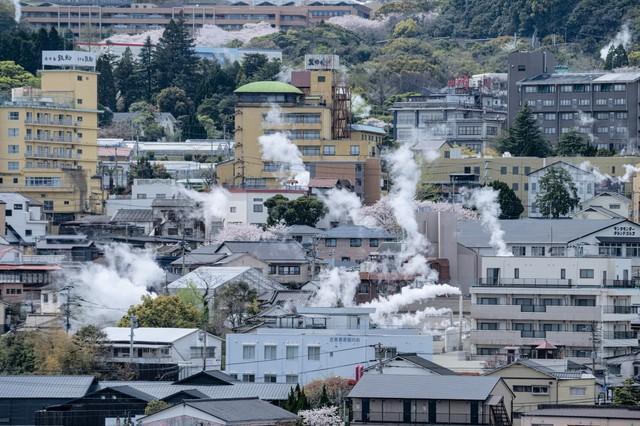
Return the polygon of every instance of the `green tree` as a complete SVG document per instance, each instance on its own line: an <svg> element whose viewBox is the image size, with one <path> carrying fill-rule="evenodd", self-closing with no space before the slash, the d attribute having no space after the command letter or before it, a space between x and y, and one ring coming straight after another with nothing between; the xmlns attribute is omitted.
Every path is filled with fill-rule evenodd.
<svg viewBox="0 0 640 426"><path fill-rule="evenodd" d="M116 87L112 68L113 56L109 54L103 54L98 57L96 65L96 70L99 74L98 79L98 103L111 110L116 111Z"/></svg>
<svg viewBox="0 0 640 426"><path fill-rule="evenodd" d="M315 226L319 219L326 214L327 209L322 201L315 197L307 196L300 197L294 200L290 200L279 194L263 202L268 210L268 215L267 224L270 226L284 222L287 226L298 225L302 225Z"/></svg>
<svg viewBox="0 0 640 426"><path fill-rule="evenodd" d="M529 108L525 105L517 115L512 127L508 131L508 135L498 143L498 147L501 152L508 152L515 156L526 156L545 157L550 153L551 149L549 144L543 136L535 119Z"/></svg>
<svg viewBox="0 0 640 426"><path fill-rule="evenodd" d="M197 112L198 120L207 122L207 125L202 125L210 132L225 137L234 130L235 110L235 95L215 94L204 99L198 107ZM208 124L212 128L207 128Z"/></svg>
<svg viewBox="0 0 640 426"><path fill-rule="evenodd" d="M158 412L167 408L171 406L171 404L161 400L153 400L149 401L145 408L144 413L147 416Z"/></svg>
<svg viewBox="0 0 640 426"><path fill-rule="evenodd" d="M255 81L266 81L275 80L281 69L281 64L279 60L275 59L270 61L267 56L260 54L250 54L245 56L240 65L237 77L237 84L240 85Z"/></svg>
<svg viewBox="0 0 640 426"><path fill-rule="evenodd" d="M175 21L171 18L156 46L153 56L153 60L156 73L156 81L157 89L161 90L173 86L183 88L189 97L193 95L197 80L196 75L196 71L198 60L194 50L194 41L182 19Z"/></svg>
<svg viewBox="0 0 640 426"><path fill-rule="evenodd" d="M589 144L587 139L583 135L572 129L572 130L561 135L556 150L557 155L562 156L594 156L597 152L597 148Z"/></svg>
<svg viewBox="0 0 640 426"><path fill-rule="evenodd" d="M140 88L134 71L136 66L133 56L129 47L127 47L124 52L121 58L117 63L113 73L115 81L115 85L118 93L118 111L128 111L130 105L138 99L140 91Z"/></svg>
<svg viewBox="0 0 640 426"><path fill-rule="evenodd" d="M149 103L152 101L153 91L156 86L155 80L156 74L156 70L154 60L153 46L150 37L147 37L143 46L138 56L134 72L135 80L141 93L142 99Z"/></svg>
<svg viewBox="0 0 640 426"><path fill-rule="evenodd" d="M147 157L140 157L136 163L131 165L129 177L129 186L133 184L133 179L168 179L172 177L161 164L152 165Z"/></svg>
<svg viewBox="0 0 640 426"><path fill-rule="evenodd" d="M615 57L614 68L618 68L625 67L629 65L629 61L626 50L622 44L620 44L616 47L615 52Z"/></svg>
<svg viewBox="0 0 640 426"><path fill-rule="evenodd" d="M193 102L187 95L185 91L177 87L169 87L160 91L157 97L157 106L160 112L169 112L176 118L189 115L193 113Z"/></svg>
<svg viewBox="0 0 640 426"><path fill-rule="evenodd" d="M37 359L35 347L31 333L8 333L0 337L0 371L4 374L25 374L32 373L36 370L37 364Z"/></svg>
<svg viewBox="0 0 640 426"><path fill-rule="evenodd" d="M488 185L498 192L498 201L500 205L501 211L500 219L518 219L524 210L524 208L521 201L513 190L505 183L497 180L492 182Z"/></svg>
<svg viewBox="0 0 640 426"><path fill-rule="evenodd" d="M247 316L257 314L257 294L256 290L251 288L246 282L240 282L232 285L225 286L220 290L216 292L214 302L215 322L216 328L220 333L224 328L226 322L234 329L238 327L243 323Z"/></svg>
<svg viewBox="0 0 640 426"><path fill-rule="evenodd" d="M613 399L613 404L623 406L635 406L640 405L640 391L635 386L635 381L630 378L624 381L623 386L619 387L614 390Z"/></svg>
<svg viewBox="0 0 640 426"><path fill-rule="evenodd" d="M29 86L32 87L39 85L39 81L35 76L28 72L21 66L12 61L0 61L0 91L4 91L12 88Z"/></svg>
<svg viewBox="0 0 640 426"><path fill-rule="evenodd" d="M604 62L604 69L607 70L612 70L614 67L615 60L616 50L613 44L609 47L609 48L606 56Z"/></svg>
<svg viewBox="0 0 640 426"><path fill-rule="evenodd" d="M409 18L397 23L394 28L393 32L393 36L397 38L398 37L413 37L417 35L419 31L416 23L413 19Z"/></svg>
<svg viewBox="0 0 640 426"><path fill-rule="evenodd" d="M327 385L323 384L320 399L319 406L323 407L331 405L331 402L328 396L326 386Z"/></svg>
<svg viewBox="0 0 640 426"><path fill-rule="evenodd" d="M187 328L196 328L200 327L201 317L201 312L194 306L186 303L178 296L173 295L169 296L159 296L155 297L147 296L143 296L142 303L130 307L126 314L118 322L118 327L129 327L129 317L136 314L138 321L138 326L143 327L164 327Z"/></svg>
<svg viewBox="0 0 640 426"><path fill-rule="evenodd" d="M136 117L134 118L133 123L141 140L146 141L156 141L161 139L164 135L164 129L156 122L156 109L151 105L143 101L139 101L131 105L129 109L130 112L138 113Z"/></svg>
<svg viewBox="0 0 640 426"><path fill-rule="evenodd" d="M576 187L569 173L564 168L552 166L539 181L539 192L536 198L536 203L542 215L546 217L558 218L567 214L579 204L579 200Z"/></svg>

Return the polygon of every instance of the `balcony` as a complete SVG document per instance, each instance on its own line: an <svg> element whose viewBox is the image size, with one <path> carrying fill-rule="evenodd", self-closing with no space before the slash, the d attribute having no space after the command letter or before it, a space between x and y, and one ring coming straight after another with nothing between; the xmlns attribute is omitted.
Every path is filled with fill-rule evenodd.
<svg viewBox="0 0 640 426"><path fill-rule="evenodd" d="M478 287L521 287L552 288L567 288L590 287L628 288L640 288L640 278L608 280L579 279L575 282L571 279L524 278L520 279L508 278L480 278L475 286Z"/></svg>
<svg viewBox="0 0 640 426"><path fill-rule="evenodd" d="M23 122L27 125L31 125L54 126L66 126L64 127L76 126L80 123L71 119L56 119L34 118L28 118Z"/></svg>
<svg viewBox="0 0 640 426"><path fill-rule="evenodd" d="M602 332L602 338L605 339L617 340L630 339L636 339L638 334L636 331L604 331L606 332Z"/></svg>
<svg viewBox="0 0 640 426"><path fill-rule="evenodd" d="M604 347L637 347L639 342L638 339L638 335L637 331L605 331L601 333Z"/></svg>
<svg viewBox="0 0 640 426"><path fill-rule="evenodd" d="M601 317L601 308L597 306L547 305L512 305L503 304L493 305L471 304L471 316L477 319L488 320L492 319L499 320L547 320L570 321L579 318L585 321L600 321Z"/></svg>
<svg viewBox="0 0 640 426"><path fill-rule="evenodd" d="M592 333L588 332L558 331L528 330L503 330L471 330L471 343L478 345L522 346L532 346L540 344L543 339L545 339L557 346L591 346Z"/></svg>
<svg viewBox="0 0 640 426"><path fill-rule="evenodd" d="M36 142L43 142L66 143L79 143L83 142L78 138L74 138L69 136L59 137L61 136L48 136L28 134L25 137L25 141Z"/></svg>
<svg viewBox="0 0 640 426"><path fill-rule="evenodd" d="M38 152L28 152L24 154L24 158L34 158L39 159L37 158L49 159L78 160L82 158L81 154L73 153L60 153Z"/></svg>

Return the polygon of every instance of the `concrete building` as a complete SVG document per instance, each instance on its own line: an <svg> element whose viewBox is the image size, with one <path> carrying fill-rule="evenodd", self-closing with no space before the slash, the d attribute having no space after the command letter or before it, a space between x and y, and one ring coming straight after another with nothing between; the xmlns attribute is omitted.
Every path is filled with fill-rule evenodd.
<svg viewBox="0 0 640 426"><path fill-rule="evenodd" d="M0 201L4 205L0 206L0 210L4 210L5 227L3 234L6 239L11 243L34 245L37 239L47 234L48 221L44 220L42 205L18 193L0 193Z"/></svg>
<svg viewBox="0 0 640 426"><path fill-rule="evenodd" d="M486 143L502 136L506 122L506 110L500 105L494 105L490 101L488 107L482 99L489 97L471 93L467 94L451 93L439 93L422 96L409 97L406 101L394 103L390 109L393 113L394 121L394 138L399 142L430 141L439 144L446 142L452 145L467 147L479 152L484 148Z"/></svg>
<svg viewBox="0 0 640 426"><path fill-rule="evenodd" d="M566 358L589 361L594 350L597 358L627 353L638 345L637 332L631 329L631 321L637 316L640 296L637 290L637 279L631 277L632 263L630 258L600 257L572 257L561 252L567 249L551 248L552 258L534 255L506 257L482 256L480 264L480 280L471 289L471 314L472 320L471 347L474 354L485 356L495 365L517 355L529 358Z"/></svg>
<svg viewBox="0 0 640 426"><path fill-rule="evenodd" d="M541 192L540 183L541 179L552 169L563 170L570 176L572 182L575 186L580 203L593 198L595 194L598 181L594 174L571 164L562 161L558 161L549 165L533 171L528 176L528 185L529 189L528 194L529 217L536 218L544 217L536 203L537 198ZM571 217L576 210L580 209L580 205L574 209L562 217Z"/></svg>
<svg viewBox="0 0 640 426"><path fill-rule="evenodd" d="M580 211L575 213L573 218L582 219L610 219L619 218L632 219L631 200L625 196L612 192L602 192L589 199L582 201L580 207Z"/></svg>
<svg viewBox="0 0 640 426"><path fill-rule="evenodd" d="M555 72L551 65L555 61L548 52L525 53L521 52L509 55L510 82L509 105L510 124L520 109L526 105L536 116L545 138L552 143L557 143L561 135L573 129L586 135L599 148L617 151L625 150L634 152L638 147L638 134L640 72L635 71L619 72L588 72L584 73L564 72ZM511 69L523 69L523 71L511 73Z"/></svg>
<svg viewBox="0 0 640 426"><path fill-rule="evenodd" d="M103 197L100 180L97 174L97 72L77 69L48 69L40 71L42 89L28 88L12 89L11 100L0 103L0 132L5 142L5 161L0 162L0 192L17 192L27 197L38 199L43 205L44 214L56 225L67 220L72 220L80 214L101 214Z"/></svg>
<svg viewBox="0 0 640 426"><path fill-rule="evenodd" d="M394 240L398 237L383 229L379 228L368 228L363 226L351 225L339 225L325 231L319 236L319 240L316 245L315 252L318 257L334 266L351 267L355 267L369 258L370 255L379 251L380 244Z"/></svg>
<svg viewBox="0 0 640 426"><path fill-rule="evenodd" d="M577 369L578 365L568 365L567 360L539 360L519 359L514 362L487 373L487 375L502 378L516 396L516 404L514 408L514 417L518 418L522 414L536 409L541 404L571 404L586 405L593 404L596 399L596 384L595 377L590 373Z"/></svg>
<svg viewBox="0 0 640 426"><path fill-rule="evenodd" d="M198 207L196 202L189 198L171 198L169 199L157 198L152 201L151 208L153 217L154 227L153 235L160 237L167 237L192 241L204 242L207 235L206 225L201 217L193 213Z"/></svg>
<svg viewBox="0 0 640 426"><path fill-rule="evenodd" d="M179 377L188 376L202 370L213 369L219 369L221 365L222 347L222 339L210 333L206 333L206 342L201 330L193 328L154 328L142 327L133 329L133 354L130 353L131 331L130 327L107 327L102 330L106 335L105 344L108 350L104 360L110 363L133 363L146 368L139 368L142 375L139 379L154 379L146 375L155 368L161 377L170 366L177 366Z"/></svg>
<svg viewBox="0 0 640 426"><path fill-rule="evenodd" d="M226 223L230 224L263 226L267 224L268 210L263 203L276 195L281 195L292 201L306 194L305 189L269 189L229 188L230 195L229 206L229 211L226 219Z"/></svg>
<svg viewBox="0 0 640 426"><path fill-rule="evenodd" d="M292 73L292 84L265 81L250 83L235 90L238 100L235 119L235 159L218 165L217 173L220 183L232 187L261 188L281 188L281 164L263 161L258 139L265 134L284 132L298 147L311 178L329 177L348 180L356 192L368 205L380 198L381 182L381 165L377 144L382 142L385 133L383 129L370 126L349 124L351 96L349 88L339 81L337 71L330 69L299 71ZM266 118L274 104L280 108L279 123L268 122ZM296 186L298 182L292 182L291 186Z"/></svg>
<svg viewBox="0 0 640 426"><path fill-rule="evenodd" d="M108 147L98 146L98 167L102 180L102 189L112 191L116 188L127 188L129 177L131 149L126 147L117 147L119 146Z"/></svg>
<svg viewBox="0 0 640 426"><path fill-rule="evenodd" d="M474 425L512 425L512 407L514 403L514 395L504 381L498 377L418 375L366 374L357 383L348 396L352 404L352 413L351 424L364 425L378 425L382 424L407 425L419 423L426 424Z"/></svg>
<svg viewBox="0 0 640 426"><path fill-rule="evenodd" d="M569 404L555 406L545 405L538 409L523 414L521 421L521 426L551 425L556 426L591 425L624 426L629 426L637 424L640 420L640 410L627 407L601 406L573 406Z"/></svg>
<svg viewBox="0 0 640 426"><path fill-rule="evenodd" d="M130 2L126 6L86 5L60 6L56 5L26 6L22 9L22 20L36 29L54 27L62 33L70 29L80 41L94 41L115 33L136 34L151 30L162 29L172 19L183 18L187 26L195 30L205 25L215 25L226 30L240 30L243 25L265 22L278 29L285 30L292 28L300 28L315 24L332 17L350 15L369 18L370 8L355 2L315 2L307 4L284 5L280 6L267 2L251 5L241 2L237 4L211 4L159 6L148 3L135 4Z"/></svg>
<svg viewBox="0 0 640 426"><path fill-rule="evenodd" d="M299 307L295 313L280 312L243 332L229 333L226 337L226 372L246 382L299 383L303 385L317 379L336 376L353 377L356 365L369 366L375 358L374 345L381 343L389 355L398 352L416 352L422 354L432 354L432 336L417 333L416 329L405 329L374 327L368 316L376 309L366 308L323 308Z"/></svg>
<svg viewBox="0 0 640 426"><path fill-rule="evenodd" d="M112 217L121 209L151 209L154 200L176 199L181 196L178 185L174 179L134 179L131 191L131 195L111 195L106 201L106 215Z"/></svg>
<svg viewBox="0 0 640 426"><path fill-rule="evenodd" d="M603 174L608 174L614 179L625 174L625 165L636 165L639 157L627 156L599 157L550 157L546 158L530 157L519 157L461 156L454 158L455 148L445 145L441 151L440 158L431 163L425 162L422 167L422 182L434 186L443 200L460 200L460 191L462 187L473 188L497 180L505 183L512 188L525 207L523 215L527 215L530 208L528 201L529 197L529 190L528 175L533 171L559 161L578 166L587 160ZM620 184L616 182L610 181L599 183L597 192L617 192L630 197L632 190L631 183ZM640 205L640 195L638 201L635 205Z"/></svg>

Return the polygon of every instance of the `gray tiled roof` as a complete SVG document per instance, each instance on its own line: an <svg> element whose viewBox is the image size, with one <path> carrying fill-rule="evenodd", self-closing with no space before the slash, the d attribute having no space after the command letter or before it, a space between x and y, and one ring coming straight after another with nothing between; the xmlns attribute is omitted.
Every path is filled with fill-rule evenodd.
<svg viewBox="0 0 640 426"><path fill-rule="evenodd" d="M180 257L171 263L172 265L177 266L181 266L184 261L184 265L212 265L227 256L223 254L203 254L192 252L187 254L186 253L184 257Z"/></svg>
<svg viewBox="0 0 640 426"><path fill-rule="evenodd" d="M369 228L364 226L352 225L342 225L329 229L322 234L322 238L394 238L394 235L381 228Z"/></svg>
<svg viewBox="0 0 640 426"><path fill-rule="evenodd" d="M504 239L507 244L526 243L567 243L589 234L625 221L621 219L587 219L583 220L575 219L521 219L517 220L500 220L500 225L504 232ZM458 223L458 240L460 244L470 248L483 247L489 247L490 235L478 221L469 220Z"/></svg>
<svg viewBox="0 0 640 426"><path fill-rule="evenodd" d="M153 211L150 209L119 209L115 214L112 219L115 222L153 222Z"/></svg>
<svg viewBox="0 0 640 426"><path fill-rule="evenodd" d="M71 399L83 396L88 392L95 379L93 376L42 376L21 375L17 376L0 376L0 398L67 398Z"/></svg>
<svg viewBox="0 0 640 426"><path fill-rule="evenodd" d="M307 261L304 249L301 244L295 241L228 241L223 243L221 248L226 247L233 253L248 253L258 259L265 261L298 261L302 262Z"/></svg>
<svg viewBox="0 0 640 426"><path fill-rule="evenodd" d="M413 353L408 353L406 354L398 354L397 357L405 360L424 368L433 372L439 375L457 375L457 373L449 369L431 361L417 355Z"/></svg>
<svg viewBox="0 0 640 426"><path fill-rule="evenodd" d="M293 225L286 228L283 233L289 235L312 235L321 234L324 230L305 225Z"/></svg>
<svg viewBox="0 0 640 426"><path fill-rule="evenodd" d="M350 398L378 398L401 399L426 399L449 400L474 400L483 401L487 399L496 385L501 379L497 377L488 376L414 375L372 374L365 374L358 382L349 394Z"/></svg>
<svg viewBox="0 0 640 426"><path fill-rule="evenodd" d="M238 423L256 421L272 421L272 422L297 419L296 415L288 411L267 402L257 399L227 399L225 400L189 401L184 403L190 406L204 412L230 423Z"/></svg>

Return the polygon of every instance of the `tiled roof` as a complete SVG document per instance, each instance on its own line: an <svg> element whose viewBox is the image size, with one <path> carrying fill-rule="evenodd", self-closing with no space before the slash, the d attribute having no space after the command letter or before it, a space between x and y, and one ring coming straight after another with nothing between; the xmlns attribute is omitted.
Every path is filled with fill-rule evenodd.
<svg viewBox="0 0 640 426"><path fill-rule="evenodd" d="M267 402L257 399L238 399L216 400L190 401L184 402L189 406L223 420L229 424L242 424L255 421L266 422L268 421L273 424L283 421L296 420L297 416L290 412Z"/></svg>
<svg viewBox="0 0 640 426"><path fill-rule="evenodd" d="M263 241L228 241L223 243L217 252L222 252L225 247L232 253L247 253L260 260L267 261L295 261L304 262L308 260L301 244L295 241L278 241L267 240Z"/></svg>
<svg viewBox="0 0 640 426"><path fill-rule="evenodd" d="M112 219L112 221L117 222L153 222L153 211L150 209L119 209L115 214Z"/></svg>
<svg viewBox="0 0 640 426"><path fill-rule="evenodd" d="M74 376L65 375L55 376L44 376L20 375L18 376L0 376L0 398L9 398L13 399L24 398L34 399L41 398L52 399L77 398L83 396L88 392L95 380L93 376L82 375Z"/></svg>

